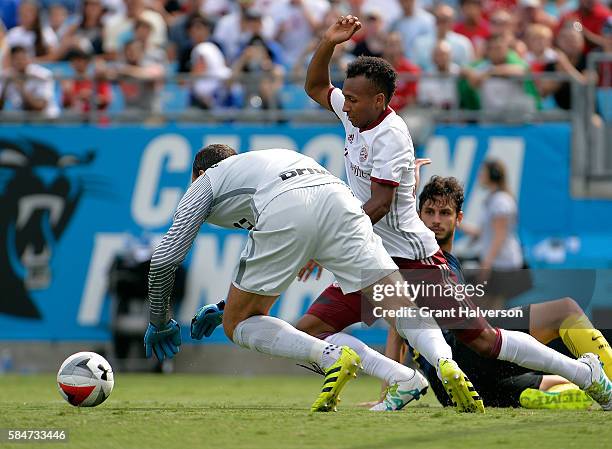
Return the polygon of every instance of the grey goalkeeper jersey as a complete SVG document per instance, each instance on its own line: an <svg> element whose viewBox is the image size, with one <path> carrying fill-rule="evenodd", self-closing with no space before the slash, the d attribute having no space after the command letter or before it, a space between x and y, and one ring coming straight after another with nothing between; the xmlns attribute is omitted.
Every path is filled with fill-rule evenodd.
<svg viewBox="0 0 612 449"><path fill-rule="evenodd" d="M191 185L179 203L172 225L154 252L150 264L149 283L150 322L159 327L169 320L169 303L174 284L175 270L186 256L195 239L200 227L205 221L225 228L236 228L251 229L255 227L258 218L269 202L281 193L297 188L333 183L343 183L312 159L294 151L283 149L273 149L245 153L230 157L210 168Z"/></svg>

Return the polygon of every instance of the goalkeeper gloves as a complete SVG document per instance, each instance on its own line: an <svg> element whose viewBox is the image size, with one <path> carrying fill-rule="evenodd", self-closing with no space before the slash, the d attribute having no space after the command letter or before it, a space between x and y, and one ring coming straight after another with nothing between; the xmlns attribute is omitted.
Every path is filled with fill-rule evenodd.
<svg viewBox="0 0 612 449"><path fill-rule="evenodd" d="M201 307L194 316L191 322L191 337L197 340L201 340L203 336L208 337L213 333L214 329L222 323L223 312L225 304L225 300L221 300L218 304L211 304Z"/></svg>
<svg viewBox="0 0 612 449"><path fill-rule="evenodd" d="M175 354L179 352L181 343L180 327L173 318L164 325L158 328L154 325L150 323L149 324L144 337L145 353L148 359L154 354L161 363L165 358L169 359L173 358Z"/></svg>

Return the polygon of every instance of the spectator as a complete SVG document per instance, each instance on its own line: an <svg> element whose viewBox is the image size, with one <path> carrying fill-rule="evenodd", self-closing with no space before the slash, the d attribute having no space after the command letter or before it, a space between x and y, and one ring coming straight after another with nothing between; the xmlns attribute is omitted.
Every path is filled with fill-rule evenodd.
<svg viewBox="0 0 612 449"><path fill-rule="evenodd" d="M145 8L145 4L144 0L125 0L126 12L111 17L105 22L104 31L103 49L108 59L113 60L117 58L119 49L123 47L125 42L133 38L134 24L139 18L143 18L151 22L153 29L151 43L161 48L165 48L167 41L167 30L165 22L162 16L157 12Z"/></svg>
<svg viewBox="0 0 612 449"><path fill-rule="evenodd" d="M529 26L533 24L540 24L553 29L555 28L557 24L556 19L545 12L542 5L541 0L519 0L518 6L516 12L516 19L517 25L515 28L515 36L523 40L526 38L526 31Z"/></svg>
<svg viewBox="0 0 612 449"><path fill-rule="evenodd" d="M597 46L603 46L604 42L602 36L602 29L608 18L612 15L612 11L598 0L579 0L579 5L577 9L563 15L559 21L559 29L563 28L568 25L572 26L574 21L581 24L581 29L587 42L583 52L587 53Z"/></svg>
<svg viewBox="0 0 612 449"><path fill-rule="evenodd" d="M6 30L1 20L0 21L0 76L4 72L5 68L8 68L9 64L9 48L6 36Z"/></svg>
<svg viewBox="0 0 612 449"><path fill-rule="evenodd" d="M470 39L477 55L481 56L484 51L484 45L486 40L490 35L490 31L488 21L484 18L482 8L482 0L460 0L460 5L462 16L462 20L456 23L453 29L456 33L462 34Z"/></svg>
<svg viewBox="0 0 612 449"><path fill-rule="evenodd" d="M401 34L406 55L411 61L415 61L414 55L411 53L416 39L420 36L429 35L435 33L435 20L433 15L416 5L416 0L399 0L402 10L403 16L392 25L391 31L397 31Z"/></svg>
<svg viewBox="0 0 612 449"><path fill-rule="evenodd" d="M381 14L377 11L371 11L365 15L362 23L363 25L363 39L356 44L352 52L353 56L370 56L381 57L384 49L385 41L387 34L384 29L384 23Z"/></svg>
<svg viewBox="0 0 612 449"><path fill-rule="evenodd" d="M323 19L326 13L329 9L329 5L326 1L318 0L291 0L278 4L272 11L272 16L275 22L276 30L276 41L282 46L286 67L291 69L302 53L305 44L311 41L315 33L323 23Z"/></svg>
<svg viewBox="0 0 612 449"><path fill-rule="evenodd" d="M586 84L589 75L586 69L586 56L584 53L585 41L583 35L573 27L565 27L559 33L557 37L557 43L559 50L556 59L546 64L544 70L548 72L559 72L568 74L575 82L582 85ZM567 110L572 109L572 84L568 81L541 80L539 86L542 96L547 96L553 94L558 107Z"/></svg>
<svg viewBox="0 0 612 449"><path fill-rule="evenodd" d="M190 54L189 69L193 77L204 77L193 81L190 93L190 104L201 109L212 109L223 104L225 93L225 81L230 78L231 70L226 64L225 58L218 46L208 40L210 33L211 24L204 18L200 16L196 16L191 19L189 28L194 46Z"/></svg>
<svg viewBox="0 0 612 449"><path fill-rule="evenodd" d="M101 55L103 52L103 21L104 9L102 0L83 0L81 15L76 23L71 25L62 44L62 55L69 49L75 47L84 48L86 41L90 44L95 55Z"/></svg>
<svg viewBox="0 0 612 449"><path fill-rule="evenodd" d="M395 110L399 111L415 103L416 99L418 80L414 79L406 79L411 76L418 76L420 73L420 69L409 61L404 55L401 35L397 32L388 33L384 46L383 57L391 64L398 74L396 89L390 101L389 106Z"/></svg>
<svg viewBox="0 0 612 449"><path fill-rule="evenodd" d="M427 106L432 106L439 109L456 109L459 103L457 84L457 78L460 73L460 67L456 64L452 62L451 54L452 50L450 44L445 41L438 41L433 51L432 59L434 64L432 70L422 76L418 88L418 100L420 105Z"/></svg>
<svg viewBox="0 0 612 449"><path fill-rule="evenodd" d="M515 22L513 17L506 10L499 10L494 12L490 19L490 25L491 35L501 35L505 38L510 49L514 50L520 57L525 57L527 50L526 45L520 40L516 38L515 31Z"/></svg>
<svg viewBox="0 0 612 449"><path fill-rule="evenodd" d="M474 60L474 50L471 41L466 37L451 30L454 24L455 12L449 5L441 4L435 8L434 13L436 24L436 28L434 33L422 36L416 39L411 53L414 57L413 61L427 72L433 68L432 55L434 48L438 40L445 40L450 44L452 51L451 50L452 61L461 66L468 64Z"/></svg>
<svg viewBox="0 0 612 449"><path fill-rule="evenodd" d="M58 46L57 36L49 26L43 26L40 15L40 11L35 0L21 0L19 7L19 25L9 30L7 35L7 39L9 47L13 47L18 46L26 49L31 57L34 57L36 61L48 61L54 58L53 52Z"/></svg>
<svg viewBox="0 0 612 449"><path fill-rule="evenodd" d="M258 16L262 24L261 36L267 39L272 39L274 35L274 23L271 17L262 15L254 6L254 0L238 0L239 6L239 10L223 17L219 20L214 30L213 40L219 44L228 62L233 63L240 55L241 48L253 37L252 24L253 18Z"/></svg>
<svg viewBox="0 0 612 449"><path fill-rule="evenodd" d="M222 17L232 12L232 0L204 0L199 2L201 4L197 11L201 14L216 22Z"/></svg>
<svg viewBox="0 0 612 449"><path fill-rule="evenodd" d="M123 61L115 64L107 71L110 79L118 81L123 98L126 111L150 112L159 113L161 108L160 97L160 90L165 72L163 65L145 59L145 50L141 42L132 39L125 44Z"/></svg>
<svg viewBox="0 0 612 449"><path fill-rule="evenodd" d="M169 44L167 49L169 60L179 60L179 69L185 65L181 66L181 61L189 61L190 53L193 46L189 36L189 24L192 17L198 16L211 17L201 11L207 0L186 0L183 4L183 14L176 18L168 30L168 36ZM189 71L188 69L182 71Z"/></svg>
<svg viewBox="0 0 612 449"><path fill-rule="evenodd" d="M140 42L144 49L144 57L145 61L165 65L168 63L165 51L153 42L152 36L154 25L147 17L148 16L144 15L137 19L134 24L134 39Z"/></svg>
<svg viewBox="0 0 612 449"><path fill-rule="evenodd" d="M187 30L189 38L189 42L183 46L182 50L178 57L178 73L187 73L191 72L192 51L197 45L206 42L210 42L210 37L212 33L213 25L206 17L199 15L191 15L187 24ZM225 59L222 54L222 59Z"/></svg>
<svg viewBox="0 0 612 449"><path fill-rule="evenodd" d="M62 81L62 106L66 109L82 115L85 119L93 107L98 111L104 111L110 105L112 98L112 92L110 83L102 79L101 72L97 70L92 75L89 71L92 58L92 54L77 47L69 50L67 57L74 72L74 79Z"/></svg>
<svg viewBox="0 0 612 449"><path fill-rule="evenodd" d="M482 109L489 112L499 112L510 111L529 112L539 107L539 95L532 80L525 81L512 78L517 77L522 77L528 73L528 64L509 48L507 39L503 36L496 35L488 38L485 57L461 69L464 78L459 83L460 100L462 108L471 109Z"/></svg>
<svg viewBox="0 0 612 449"><path fill-rule="evenodd" d="M0 109L3 109L7 100L11 103L14 108L23 111L40 113L44 118L54 118L59 115L59 111L54 94L55 84L51 71L39 65L32 63L28 49L20 46L13 46L10 51L10 68L5 72L6 77L0 84Z"/></svg>
<svg viewBox="0 0 612 449"><path fill-rule="evenodd" d="M48 24L55 34L59 42L61 42L70 27L70 18L68 10L64 4L60 3L53 3L48 10Z"/></svg>
<svg viewBox="0 0 612 449"><path fill-rule="evenodd" d="M597 70L598 74L598 86L608 88L612 87L612 60L599 62ZM612 17L610 17L602 29L603 46L597 50L598 52L605 53L612 56Z"/></svg>
<svg viewBox="0 0 612 449"><path fill-rule="evenodd" d="M283 66L274 62L273 52L262 38L255 35L247 45L239 58L234 64L232 68L233 76L234 80L244 80L242 84L242 94L244 106L249 106L253 108L270 109L276 109L281 106L278 95L283 83L284 71Z"/></svg>
<svg viewBox="0 0 612 449"><path fill-rule="evenodd" d="M510 269L519 269L523 267L523 256L517 233L518 209L516 201L509 192L505 167L501 162L493 160L484 161L483 168L479 175L479 184L488 191L483 207L483 214L479 231L480 263L480 268L484 270L497 269L505 270Z"/></svg>
<svg viewBox="0 0 612 449"><path fill-rule="evenodd" d="M540 72L544 71L545 67L550 64L556 62L557 58L557 53L552 47L553 34L551 29L541 24L532 24L527 29L525 39L528 51L525 60L529 65L532 72Z"/></svg>

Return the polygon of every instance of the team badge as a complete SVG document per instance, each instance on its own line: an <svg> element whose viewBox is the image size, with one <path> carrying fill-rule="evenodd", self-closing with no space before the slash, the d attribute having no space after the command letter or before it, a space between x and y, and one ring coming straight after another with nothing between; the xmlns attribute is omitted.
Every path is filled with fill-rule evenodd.
<svg viewBox="0 0 612 449"><path fill-rule="evenodd" d="M368 150L366 146L363 146L360 151L360 157L359 157L361 162L365 162L367 160L368 156Z"/></svg>

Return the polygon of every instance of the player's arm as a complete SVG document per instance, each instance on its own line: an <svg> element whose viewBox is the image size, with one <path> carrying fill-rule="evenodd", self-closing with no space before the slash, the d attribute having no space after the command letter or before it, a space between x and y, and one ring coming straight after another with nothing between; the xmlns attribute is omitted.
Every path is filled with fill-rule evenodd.
<svg viewBox="0 0 612 449"><path fill-rule="evenodd" d="M372 181L371 184L371 194L370 198L362 207L366 214L370 217L372 224L374 224L384 217L390 210L397 185Z"/></svg>
<svg viewBox="0 0 612 449"><path fill-rule="evenodd" d="M158 327L167 323L170 318L169 313L169 303L174 284L175 271L185 258L194 241L202 223L206 220L213 201L213 191L208 177L204 175L197 179L189 188L179 203L172 225L152 255L149 276L149 287L148 294L150 305L150 323Z"/></svg>
<svg viewBox="0 0 612 449"><path fill-rule="evenodd" d="M328 98L329 90L333 87L330 80L329 67L335 46L350 39L354 33L361 28L361 24L356 16L349 15L339 17L337 21L325 32L308 66L305 83L305 91L311 98L322 106L333 111L329 103Z"/></svg>
<svg viewBox="0 0 612 449"><path fill-rule="evenodd" d="M144 339L146 357L151 357L153 352L160 362L167 358L171 358L178 352L181 343L180 330L177 322L170 318L169 309L171 296L173 289L176 269L182 262L193 243L202 223L206 220L213 201L213 193L209 178L205 175L197 179L190 187L181 200L175 214L173 224L156 249L152 257L149 275L149 286L148 297L150 305L149 317L150 321Z"/></svg>

